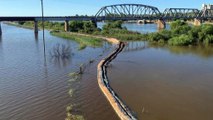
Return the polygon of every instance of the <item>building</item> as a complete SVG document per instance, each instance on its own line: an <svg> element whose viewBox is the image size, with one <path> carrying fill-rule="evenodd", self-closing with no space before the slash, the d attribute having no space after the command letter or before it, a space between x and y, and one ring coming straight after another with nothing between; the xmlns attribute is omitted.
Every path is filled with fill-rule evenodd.
<svg viewBox="0 0 213 120"><path fill-rule="evenodd" d="M202 4L202 10L207 10L205 9L209 10L213 10L213 4Z"/></svg>

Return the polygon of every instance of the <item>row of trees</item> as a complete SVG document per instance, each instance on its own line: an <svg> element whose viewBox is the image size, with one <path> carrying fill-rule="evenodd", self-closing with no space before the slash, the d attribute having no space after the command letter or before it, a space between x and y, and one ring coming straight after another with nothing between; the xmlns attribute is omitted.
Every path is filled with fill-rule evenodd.
<svg viewBox="0 0 213 120"><path fill-rule="evenodd" d="M73 32L81 32L90 34L96 31L100 31L101 30L97 28L95 23L94 23L90 21L70 21L69 23L70 31Z"/></svg>

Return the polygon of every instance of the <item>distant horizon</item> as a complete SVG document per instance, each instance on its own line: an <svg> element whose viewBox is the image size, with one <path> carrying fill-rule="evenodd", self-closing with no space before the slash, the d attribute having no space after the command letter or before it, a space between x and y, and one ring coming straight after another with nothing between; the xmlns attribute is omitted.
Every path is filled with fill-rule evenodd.
<svg viewBox="0 0 213 120"><path fill-rule="evenodd" d="M171 1L157 0L159 1L153 0L147 0L143 1L139 0L102 0L104 1L96 0L92 0L88 1L84 0L73 1L69 0L43 0L44 2L44 15L47 16L75 16L77 13L79 16L84 15L89 15L87 16L95 15L101 7L116 4L141 4L148 5L156 7L162 12L167 8L195 8L200 10L203 3L204 4L212 4L213 2L209 0L175 0ZM4 0L0 2L1 5L0 10L0 16L41 16L40 4L40 0L15 0L17 1L11 0Z"/></svg>

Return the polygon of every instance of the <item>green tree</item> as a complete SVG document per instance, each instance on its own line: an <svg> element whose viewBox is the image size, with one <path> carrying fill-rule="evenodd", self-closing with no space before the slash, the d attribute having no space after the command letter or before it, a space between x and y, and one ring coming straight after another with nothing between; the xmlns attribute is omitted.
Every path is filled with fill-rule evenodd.
<svg viewBox="0 0 213 120"><path fill-rule="evenodd" d="M70 31L75 32L79 32L77 31L83 30L84 23L81 21L70 21L69 25L70 29Z"/></svg>
<svg viewBox="0 0 213 120"><path fill-rule="evenodd" d="M178 20L176 21L175 21L170 24L171 28L171 30L175 29L179 27L187 25L187 23L183 21L179 20Z"/></svg>
<svg viewBox="0 0 213 120"><path fill-rule="evenodd" d="M122 23L124 22L120 21L116 21L114 22L110 22L106 24L103 26L103 30L117 29L124 29L122 27Z"/></svg>
<svg viewBox="0 0 213 120"><path fill-rule="evenodd" d="M90 21L91 22L84 22L83 29L85 33L89 33L90 34L94 32L95 31L97 31L97 29L94 23Z"/></svg>

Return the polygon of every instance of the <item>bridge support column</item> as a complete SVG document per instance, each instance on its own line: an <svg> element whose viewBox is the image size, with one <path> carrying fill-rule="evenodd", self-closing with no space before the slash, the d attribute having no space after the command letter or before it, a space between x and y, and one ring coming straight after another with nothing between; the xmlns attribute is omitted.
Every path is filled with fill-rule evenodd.
<svg viewBox="0 0 213 120"><path fill-rule="evenodd" d="M145 20L139 20L138 19L137 24L147 24L147 21Z"/></svg>
<svg viewBox="0 0 213 120"><path fill-rule="evenodd" d="M69 22L70 21L66 20L64 26L65 33L66 32L70 31L69 30Z"/></svg>
<svg viewBox="0 0 213 120"><path fill-rule="evenodd" d="M34 21L34 33L37 34L38 34L38 21Z"/></svg>
<svg viewBox="0 0 213 120"><path fill-rule="evenodd" d="M166 24L164 20L160 19L157 21L157 25L158 29L165 29L166 28Z"/></svg>
<svg viewBox="0 0 213 120"><path fill-rule="evenodd" d="M194 26L200 26L202 24L202 20L196 19L195 17L194 22Z"/></svg>

